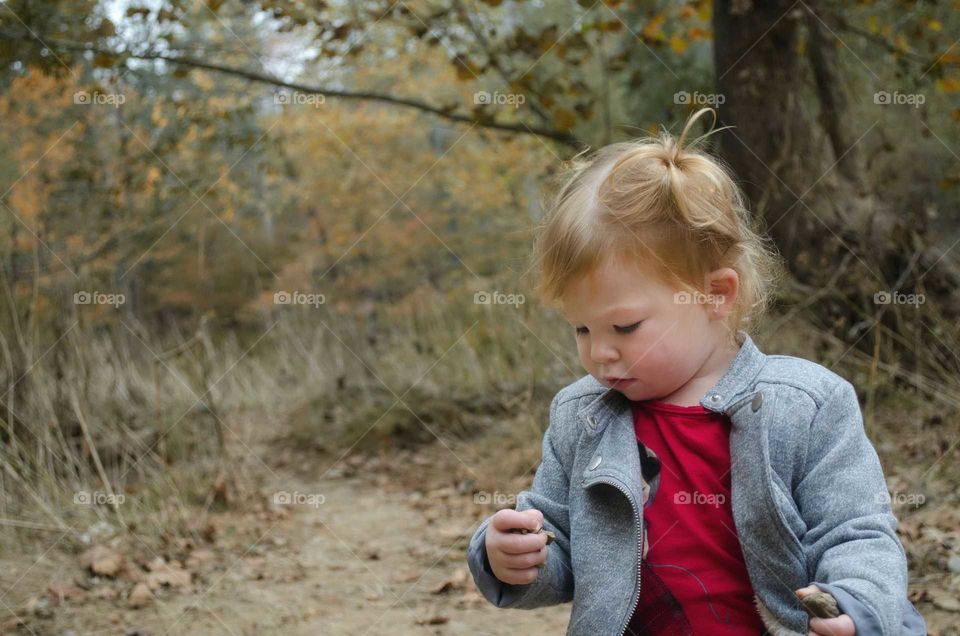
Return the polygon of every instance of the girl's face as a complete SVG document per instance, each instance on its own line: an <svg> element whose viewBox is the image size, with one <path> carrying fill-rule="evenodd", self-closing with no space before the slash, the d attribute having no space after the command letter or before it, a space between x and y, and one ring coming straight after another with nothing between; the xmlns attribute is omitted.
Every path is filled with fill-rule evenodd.
<svg viewBox="0 0 960 636"><path fill-rule="evenodd" d="M623 263L622 259L606 259L605 263L567 288L563 298L563 315L574 328L579 358L585 370L602 383L621 392L630 400L638 401L650 399L696 401L715 384L716 374L727 367L730 349L723 346L730 338L722 319L728 315L736 295L738 279L736 271L729 268L719 269L707 275L703 289L710 290L710 295L678 293L655 274Z"/></svg>

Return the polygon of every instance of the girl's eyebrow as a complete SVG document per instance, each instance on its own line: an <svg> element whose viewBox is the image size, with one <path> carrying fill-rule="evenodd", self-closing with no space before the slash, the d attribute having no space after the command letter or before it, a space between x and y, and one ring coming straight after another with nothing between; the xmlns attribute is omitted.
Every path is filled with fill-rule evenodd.
<svg viewBox="0 0 960 636"><path fill-rule="evenodd" d="M616 307L606 312L599 317L602 319L617 313L638 312L646 311L647 307L646 305L638 304L636 305ZM568 320L569 323L574 323L577 321Z"/></svg>
<svg viewBox="0 0 960 636"><path fill-rule="evenodd" d="M600 317L606 317L615 314L620 313L637 312L646 310L647 306L642 304L638 304L636 305L622 306L614 308L608 311Z"/></svg>

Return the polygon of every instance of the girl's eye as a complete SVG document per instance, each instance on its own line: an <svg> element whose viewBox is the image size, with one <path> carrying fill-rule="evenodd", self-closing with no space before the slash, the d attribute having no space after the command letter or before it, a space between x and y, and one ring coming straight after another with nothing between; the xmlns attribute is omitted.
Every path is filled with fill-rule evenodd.
<svg viewBox="0 0 960 636"><path fill-rule="evenodd" d="M643 321L639 321L631 325L625 326L621 326L615 325L614 328L617 332L621 334L625 334L630 333L636 330L636 328L640 326ZM588 327L576 327L575 330L576 334L580 335L584 334L589 333Z"/></svg>
<svg viewBox="0 0 960 636"><path fill-rule="evenodd" d="M635 330L643 321L639 321L631 325L625 326L615 326L615 329L617 332L622 334L629 333Z"/></svg>

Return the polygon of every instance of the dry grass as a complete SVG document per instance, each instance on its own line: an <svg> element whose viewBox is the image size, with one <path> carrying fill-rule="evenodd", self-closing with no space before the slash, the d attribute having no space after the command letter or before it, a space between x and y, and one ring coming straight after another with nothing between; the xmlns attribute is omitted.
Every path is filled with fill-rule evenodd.
<svg viewBox="0 0 960 636"><path fill-rule="evenodd" d="M412 297L407 304L379 308L362 319L345 317L326 305L316 308L282 306L259 327L232 332L206 324L194 334L158 333L128 320L112 330L71 329L56 346L64 352L38 357L4 400L8 439L0 447L0 549L27 551L56 542L74 550L108 535L125 534L131 543L162 544L174 536L200 536L210 509L238 502L244 505L280 467L304 466L313 481L362 453L418 460L395 485L422 490L453 485L458 491L515 493L526 487L538 464L549 402L555 391L582 375L567 325L536 306L476 305L468 292L446 297ZM820 360L853 382L867 402L867 430L879 452L892 491L924 494L923 507L894 506L904 528L912 575L940 590L945 549L923 528L939 527L956 541L956 533L942 511L957 507L956 426L960 389L952 376L906 378L891 364L881 364L798 315L771 319L755 338L763 350ZM123 493L125 501L118 506L75 504L77 492ZM476 505L477 517L490 511Z"/></svg>
<svg viewBox="0 0 960 636"><path fill-rule="evenodd" d="M555 343L570 343L561 321L525 306L475 305L470 291L455 298L421 300L383 310L377 321L348 319L327 308L282 307L258 330L219 332L206 323L192 335L168 332L160 335L128 319L112 330L70 329L56 346L67 353L40 357L9 393L9 442L0 446L1 542L10 548L59 532L65 544L87 542L90 532L130 529L144 542L171 532L192 532L202 512L255 488L272 461L262 442L273 439L300 448L324 448L336 457L379 448L412 447L439 440L468 440L481 431L523 424L509 434L538 441L546 422L522 415L539 411L557 388L576 377L576 353ZM78 493L125 496L121 505L88 505L74 501ZM539 443L533 441L530 462L535 464Z"/></svg>

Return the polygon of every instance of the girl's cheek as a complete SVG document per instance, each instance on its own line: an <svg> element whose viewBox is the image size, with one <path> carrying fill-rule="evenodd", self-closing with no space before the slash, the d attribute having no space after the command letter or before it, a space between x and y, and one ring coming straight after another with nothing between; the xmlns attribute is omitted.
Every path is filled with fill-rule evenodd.
<svg viewBox="0 0 960 636"><path fill-rule="evenodd" d="M585 346L581 343L578 343L578 355L582 365L584 369L589 371L591 367L591 361L588 353Z"/></svg>

